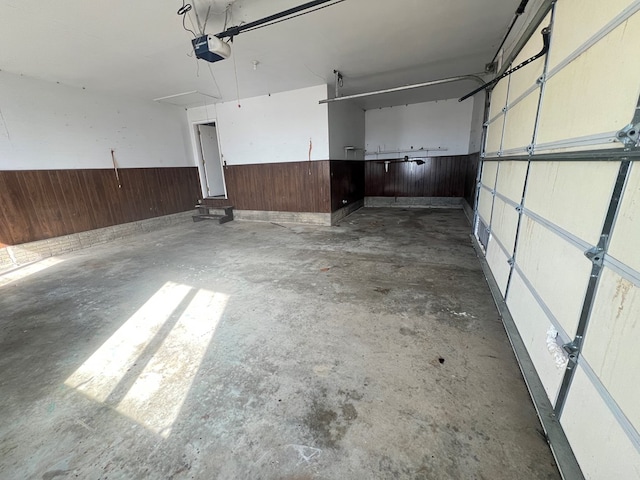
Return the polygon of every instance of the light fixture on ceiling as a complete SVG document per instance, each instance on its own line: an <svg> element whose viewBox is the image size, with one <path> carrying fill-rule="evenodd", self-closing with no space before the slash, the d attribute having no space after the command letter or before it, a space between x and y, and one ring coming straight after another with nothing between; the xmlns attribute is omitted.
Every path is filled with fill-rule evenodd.
<svg viewBox="0 0 640 480"><path fill-rule="evenodd" d="M220 97L218 97L197 91L190 91L153 99L157 102L169 104L184 107L200 106L209 103L215 103L216 100L220 100Z"/></svg>

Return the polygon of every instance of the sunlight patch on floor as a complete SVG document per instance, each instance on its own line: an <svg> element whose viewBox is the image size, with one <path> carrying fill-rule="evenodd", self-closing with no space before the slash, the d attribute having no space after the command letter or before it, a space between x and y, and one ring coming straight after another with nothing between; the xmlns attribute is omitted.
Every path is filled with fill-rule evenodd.
<svg viewBox="0 0 640 480"><path fill-rule="evenodd" d="M172 426L180 411L228 301L229 295L203 290L199 290L151 360L118 406L118 411L134 419L149 429L166 437L170 435Z"/></svg>
<svg viewBox="0 0 640 480"><path fill-rule="evenodd" d="M165 334L170 324L163 330L168 321L193 290L190 286L167 282L99 348L96 352L75 371L64 383L96 401L109 404L117 411L166 438L170 435L174 422L178 416L229 299L229 295L202 289L197 290L171 330ZM136 367L143 370L134 378L127 379L127 375L135 375Z"/></svg>
<svg viewBox="0 0 640 480"><path fill-rule="evenodd" d="M0 287L7 285L15 281L23 279L31 275L63 262L63 260L55 257L51 257L13 270L11 270L0 274Z"/></svg>
<svg viewBox="0 0 640 480"><path fill-rule="evenodd" d="M129 369L133 367L140 355L151 341L192 288L188 286L171 282L167 282L135 313L85 362L65 381L65 385L74 388L95 400L104 402L122 379Z"/></svg>

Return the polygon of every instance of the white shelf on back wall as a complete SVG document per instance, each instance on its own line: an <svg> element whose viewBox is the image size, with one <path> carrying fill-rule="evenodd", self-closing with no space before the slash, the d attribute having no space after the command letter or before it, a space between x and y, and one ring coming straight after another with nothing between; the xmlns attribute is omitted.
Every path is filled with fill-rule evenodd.
<svg viewBox="0 0 640 480"><path fill-rule="evenodd" d="M379 149L375 151L369 151L365 150L365 159L394 159L406 156L410 158L423 157L427 157L434 153L448 151L448 148L444 147L422 147L418 149L398 150L383 150Z"/></svg>
<svg viewBox="0 0 640 480"><path fill-rule="evenodd" d="M349 156L350 152L353 152L353 158L356 159L358 158L358 152L363 152L364 155L365 149L363 148L352 146L345 146L344 149L345 155L345 159L349 159Z"/></svg>

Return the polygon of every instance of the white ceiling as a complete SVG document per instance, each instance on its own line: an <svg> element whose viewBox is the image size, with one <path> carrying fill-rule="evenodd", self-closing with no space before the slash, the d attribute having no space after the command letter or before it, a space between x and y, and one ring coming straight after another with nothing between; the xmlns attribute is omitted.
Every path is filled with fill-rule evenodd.
<svg viewBox="0 0 640 480"><path fill-rule="evenodd" d="M333 68L339 69L344 75L342 94L356 93L483 71L485 63L490 61L511 19L520 0L346 0L341 3L288 21L237 36L232 47L241 98L333 82ZM0 66L2 70L98 91L104 91L148 100L184 92L197 91L229 101L237 96L233 59L210 64L192 57L191 34L183 30L181 18L175 13L182 3L174 0L111 0L107 2L71 0L0 0ZM454 97L474 87L474 83L466 82L370 99L362 104L367 108ZM230 8L231 25L255 20L303 3L307 0L236 0ZM204 18L208 6L212 3L212 12L221 13L229 2L224 0L189 0ZM223 29L223 15L211 15L207 25L207 33L217 33ZM252 63L255 59L259 62L255 71Z"/></svg>

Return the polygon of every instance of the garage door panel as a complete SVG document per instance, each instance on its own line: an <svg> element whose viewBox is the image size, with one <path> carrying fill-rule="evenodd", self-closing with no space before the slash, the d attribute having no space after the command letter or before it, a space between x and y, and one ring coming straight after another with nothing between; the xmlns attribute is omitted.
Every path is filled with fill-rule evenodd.
<svg viewBox="0 0 640 480"><path fill-rule="evenodd" d="M547 332L552 324L517 272L513 273L507 305L538 374L541 380L550 401L554 404L565 370L564 364L557 364L554 355L549 349L547 343Z"/></svg>
<svg viewBox="0 0 640 480"><path fill-rule="evenodd" d="M640 165L634 163L631 170L629 178L623 197L612 235L611 242L608 252L616 259L626 264L636 271L640 272L640 254L638 250L638 245L640 242L640 221L638 221L638 212L640 212Z"/></svg>
<svg viewBox="0 0 640 480"><path fill-rule="evenodd" d="M491 93L489 116L489 120L493 118L502 111L502 109L506 106L508 91L509 78L507 77L498 82L494 87Z"/></svg>
<svg viewBox="0 0 640 480"><path fill-rule="evenodd" d="M510 268L508 261L508 257L499 246L492 234L489 240L486 257L486 260L491 270L502 295L504 299Z"/></svg>
<svg viewBox="0 0 640 480"><path fill-rule="evenodd" d="M485 152L490 156L494 156L501 148L503 129L504 119L504 115L488 125L487 130Z"/></svg>
<svg viewBox="0 0 640 480"><path fill-rule="evenodd" d="M583 368L578 365L561 418L561 423L581 468L588 479L599 480L624 479L639 479L640 467L640 456L613 414L587 376Z"/></svg>
<svg viewBox="0 0 640 480"><path fill-rule="evenodd" d="M483 164L481 179L482 184L492 189L493 189L495 184L499 163L498 161L485 161Z"/></svg>
<svg viewBox="0 0 640 480"><path fill-rule="evenodd" d="M504 131L502 150L505 151L516 149L517 151L505 153L505 155L522 155L527 153L526 147L532 143L536 114L538 106L538 96L533 94L528 96L509 110L506 116L506 125Z"/></svg>
<svg viewBox="0 0 640 480"><path fill-rule="evenodd" d="M526 201L526 208L582 239L594 245L598 242L620 164L616 162L534 162L531 166L528 182Z"/></svg>
<svg viewBox="0 0 640 480"><path fill-rule="evenodd" d="M637 60L637 47L640 43L640 14L636 14L547 81L544 99L541 110L540 124L537 143L546 143L616 131L627 125L631 120L640 92L640 64Z"/></svg>
<svg viewBox="0 0 640 480"><path fill-rule="evenodd" d="M491 93L489 112L488 120L493 120L497 115L501 115L488 125L485 144L485 152L491 154L500 151L504 121L503 109L506 105L507 100L509 79L506 78L496 84Z"/></svg>
<svg viewBox="0 0 640 480"><path fill-rule="evenodd" d="M553 47L550 52L549 65L551 69L556 66L590 38L594 34L632 3L632 0L563 0L556 3L555 22L563 27L553 30Z"/></svg>
<svg viewBox="0 0 640 480"><path fill-rule="evenodd" d="M478 205L478 212L483 221L484 221L488 227L491 219L491 215L492 207L493 197L490 192L483 188L481 188L479 192Z"/></svg>
<svg viewBox="0 0 640 480"><path fill-rule="evenodd" d="M640 370L640 356L637 349L640 344L640 289L614 272L605 268L600 280L596 299L590 320L583 351L584 357L635 428L640 431L640 383L637 378L637 374Z"/></svg>
<svg viewBox="0 0 640 480"><path fill-rule="evenodd" d="M521 161L502 161L499 172L497 184L497 191L513 201L519 204L521 201L525 178L527 170L527 162Z"/></svg>
<svg viewBox="0 0 640 480"><path fill-rule="evenodd" d="M523 216L517 255L517 263L540 296L570 337L575 333L591 269L591 263L586 258L581 251L527 216Z"/></svg>
<svg viewBox="0 0 640 480"><path fill-rule="evenodd" d="M491 227L493 236L495 234L501 243L508 252L513 252L518 219L518 214L514 207L507 204L496 196L494 203L494 207L492 223Z"/></svg>

